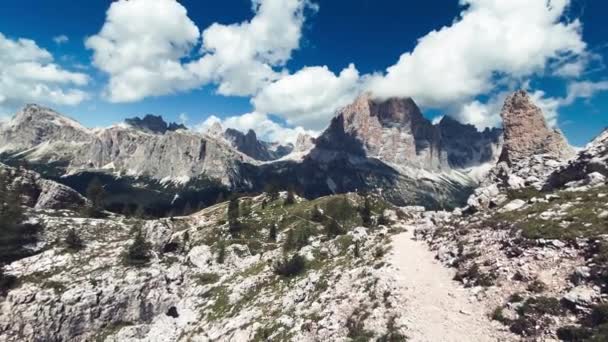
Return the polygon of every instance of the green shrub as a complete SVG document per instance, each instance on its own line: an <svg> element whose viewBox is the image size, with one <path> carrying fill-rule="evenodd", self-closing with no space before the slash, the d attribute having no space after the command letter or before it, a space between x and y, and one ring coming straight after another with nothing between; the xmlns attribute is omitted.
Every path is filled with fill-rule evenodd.
<svg viewBox="0 0 608 342"><path fill-rule="evenodd" d="M324 229L327 236L331 238L342 235L346 234L346 233L345 229L338 224L334 219L330 219L324 226Z"/></svg>
<svg viewBox="0 0 608 342"><path fill-rule="evenodd" d="M275 270L274 268L276 274L288 278L296 276L304 272L306 268L306 262L305 258L295 253L289 260L285 258L281 261L275 265Z"/></svg>
<svg viewBox="0 0 608 342"><path fill-rule="evenodd" d="M68 249L74 251L78 251L84 248L84 243L74 228L70 228L67 232L64 242L67 248Z"/></svg>
<svg viewBox="0 0 608 342"><path fill-rule="evenodd" d="M544 283L538 279L534 279L527 287L527 290L533 293L541 293L545 291L546 291L547 287L545 283Z"/></svg>
<svg viewBox="0 0 608 342"><path fill-rule="evenodd" d="M222 264L224 263L226 255L226 245L224 241L223 240L219 242L218 243L218 248L217 257L216 259L217 263Z"/></svg>
<svg viewBox="0 0 608 342"><path fill-rule="evenodd" d="M508 322L508 320L504 315L504 310L502 306L497 306L492 313L491 318L492 319L502 323L504 323Z"/></svg>
<svg viewBox="0 0 608 342"><path fill-rule="evenodd" d="M285 239L284 246L285 250L298 250L308 245L309 238L315 234L315 229L307 225L302 226L294 227L288 231Z"/></svg>
<svg viewBox="0 0 608 342"><path fill-rule="evenodd" d="M5 275L3 267L0 267L0 297L5 297L8 293L10 289L14 288L17 282L17 278L15 276L6 274Z"/></svg>
<svg viewBox="0 0 608 342"><path fill-rule="evenodd" d="M125 254L125 261L127 265L136 266L142 266L146 264L150 261L151 257L151 245L146 241L141 229L137 228L135 233L135 237L132 243L128 248Z"/></svg>
<svg viewBox="0 0 608 342"><path fill-rule="evenodd" d="M608 304L599 304L595 306L594 306L590 315L590 322L593 326L597 326L608 323Z"/></svg>
<svg viewBox="0 0 608 342"><path fill-rule="evenodd" d="M578 342L587 341L592 335L591 329L585 327L569 326L561 327L557 330L557 336L560 340L572 342Z"/></svg>
<svg viewBox="0 0 608 342"><path fill-rule="evenodd" d="M278 229L276 224L271 224L269 230L269 232L268 241L272 242L276 242L277 240L277 236L278 232L277 231Z"/></svg>

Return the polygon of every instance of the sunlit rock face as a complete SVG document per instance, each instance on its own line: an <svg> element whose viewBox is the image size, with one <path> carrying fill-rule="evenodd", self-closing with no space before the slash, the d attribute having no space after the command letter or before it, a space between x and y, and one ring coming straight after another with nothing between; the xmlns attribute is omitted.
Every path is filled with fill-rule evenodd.
<svg viewBox="0 0 608 342"><path fill-rule="evenodd" d="M549 128L544 118L542 110L536 106L528 94L524 91L518 91L507 98L501 113L503 121L504 133L504 147L499 160L512 164L524 158L534 155L546 154L562 159L566 159L574 156L574 151L569 145L560 131Z"/></svg>

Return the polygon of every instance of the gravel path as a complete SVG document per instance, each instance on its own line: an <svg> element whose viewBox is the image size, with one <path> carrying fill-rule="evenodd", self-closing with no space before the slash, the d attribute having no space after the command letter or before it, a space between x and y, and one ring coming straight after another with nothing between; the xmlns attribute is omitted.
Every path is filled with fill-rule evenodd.
<svg viewBox="0 0 608 342"><path fill-rule="evenodd" d="M450 342L499 341L508 341L517 340L511 335L498 323L490 320L483 305L475 300L468 291L458 283L452 280L454 275L453 270L443 266L434 257L434 253L430 251L424 242L412 240L414 227L408 227L408 232L397 235L393 238L393 251L390 257L391 262L398 270L396 276L401 285L406 304L407 311L404 315L409 329L408 333L409 341Z"/></svg>

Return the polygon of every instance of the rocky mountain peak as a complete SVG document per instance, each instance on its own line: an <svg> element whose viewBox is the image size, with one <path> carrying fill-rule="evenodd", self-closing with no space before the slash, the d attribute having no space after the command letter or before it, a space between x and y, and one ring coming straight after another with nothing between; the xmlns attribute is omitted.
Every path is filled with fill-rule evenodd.
<svg viewBox="0 0 608 342"><path fill-rule="evenodd" d="M217 121L207 128L206 131L207 134L213 137L220 137L224 134L225 130L221 123Z"/></svg>
<svg viewBox="0 0 608 342"><path fill-rule="evenodd" d="M308 134L302 134L302 133L298 135L294 149L294 152L303 152L308 151L314 147L315 142L313 137Z"/></svg>
<svg viewBox="0 0 608 342"><path fill-rule="evenodd" d="M254 159L262 161L268 161L278 159L288 154L293 150L293 146L284 146L277 143L270 143L258 140L256 133L250 129L246 134L236 129L228 128L223 134L226 140L237 150Z"/></svg>
<svg viewBox="0 0 608 342"><path fill-rule="evenodd" d="M87 130L83 126L74 120L67 117L49 108L36 104L27 104L23 109L16 114L12 121L14 125L19 125L26 124L32 121L60 126L69 126L83 130Z"/></svg>
<svg viewBox="0 0 608 342"><path fill-rule="evenodd" d="M187 129L184 125L175 123L169 123L165 122L161 116L157 116L149 114L147 114L143 119L138 117L133 118L125 119L125 123L137 129L145 131L149 133L163 134L169 131L174 131L182 129Z"/></svg>
<svg viewBox="0 0 608 342"><path fill-rule="evenodd" d="M504 134L504 146L499 160L512 164L524 158L541 154L553 156L559 159L566 159L574 155L574 151L568 143L560 131L550 128L545 121L542 110L533 101L527 92L520 90L509 96L506 100L503 108L501 114L503 120Z"/></svg>
<svg viewBox="0 0 608 342"><path fill-rule="evenodd" d="M445 170L453 168L465 168L496 160L497 151L500 147L500 129L484 133L478 132L475 127L462 124L450 118L445 118L440 125L434 125L423 116L419 108L411 98L374 99L370 93L362 95L349 105L340 111L329 127L317 141L317 146L324 149L337 150L359 155L376 158L395 165L416 167L428 170Z"/></svg>

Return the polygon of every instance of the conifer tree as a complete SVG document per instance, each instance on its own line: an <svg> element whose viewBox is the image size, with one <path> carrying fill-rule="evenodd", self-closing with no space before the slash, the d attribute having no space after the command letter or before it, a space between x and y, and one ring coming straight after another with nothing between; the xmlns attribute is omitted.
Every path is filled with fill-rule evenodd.
<svg viewBox="0 0 608 342"><path fill-rule="evenodd" d="M238 197L234 196L229 202L227 215L227 219L229 224L229 231L231 235L235 236L239 233L240 229L239 214L239 201Z"/></svg>
<svg viewBox="0 0 608 342"><path fill-rule="evenodd" d="M364 203L362 208L360 208L360 214L362 221L363 226L369 228L372 226L372 214L371 205L370 201L369 196L365 196L364 199Z"/></svg>
<svg viewBox="0 0 608 342"><path fill-rule="evenodd" d="M289 189L287 193L287 196L285 200L285 205L291 205L295 204L295 195L293 190L291 189Z"/></svg>
<svg viewBox="0 0 608 342"><path fill-rule="evenodd" d="M75 251L81 250L84 246L84 245L83 241L74 228L70 229L69 229L67 233L64 241L68 249Z"/></svg>
<svg viewBox="0 0 608 342"><path fill-rule="evenodd" d="M140 228L136 228L135 233L134 239L132 243L128 248L127 252L125 256L125 260L127 264L135 266L139 266L147 264L151 258L151 248L150 244L146 241L144 236Z"/></svg>

